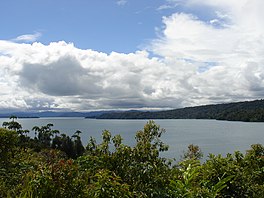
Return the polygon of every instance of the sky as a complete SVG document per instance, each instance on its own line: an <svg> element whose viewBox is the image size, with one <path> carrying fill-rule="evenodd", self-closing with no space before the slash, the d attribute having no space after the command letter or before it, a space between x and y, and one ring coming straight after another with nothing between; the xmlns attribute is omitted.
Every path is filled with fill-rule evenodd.
<svg viewBox="0 0 264 198"><path fill-rule="evenodd" d="M260 99L264 98L264 0L103 0L92 1L82 0L10 0L0 2L0 60L0 111L44 111L48 110L61 111L86 111L120 109L167 109L201 105Z"/></svg>

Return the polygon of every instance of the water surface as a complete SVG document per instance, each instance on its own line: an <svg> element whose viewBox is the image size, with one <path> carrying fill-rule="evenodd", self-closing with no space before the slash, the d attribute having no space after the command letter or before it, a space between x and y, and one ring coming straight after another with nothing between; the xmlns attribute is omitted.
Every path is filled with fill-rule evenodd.
<svg viewBox="0 0 264 198"><path fill-rule="evenodd" d="M264 123L253 123L237 122L208 120L196 120L188 119L190 120L178 119L168 119L164 120L155 120L156 123L166 130L166 132L162 137L163 142L170 146L170 150L162 155L166 157L180 159L180 157L187 148L189 144L195 144L200 146L204 154L204 160L209 153L226 155L224 154L231 153L238 150L244 153L248 148L249 150L251 144L255 144L257 143L264 144ZM132 146L136 143L134 138L136 131L141 130L148 120L100 120L80 118L27 118L25 119L18 119L17 121L22 124L23 128L31 130L33 126L41 126L50 123L54 124L53 129L58 129L61 133L65 133L68 135L73 135L76 130L82 131L81 137L84 145L86 145L91 136L95 138L100 142L101 134L103 130L108 130L113 134L111 135L119 134L123 137L124 143ZM0 123L10 120L8 119L0 118ZM31 132L30 135L33 137L35 133Z"/></svg>

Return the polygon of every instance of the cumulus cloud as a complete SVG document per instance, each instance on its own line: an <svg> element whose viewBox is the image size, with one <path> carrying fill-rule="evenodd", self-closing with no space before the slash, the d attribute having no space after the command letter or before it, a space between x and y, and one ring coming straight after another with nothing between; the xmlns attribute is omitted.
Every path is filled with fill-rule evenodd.
<svg viewBox="0 0 264 198"><path fill-rule="evenodd" d="M48 64L42 63L33 64L27 63L23 64L23 67L19 74L20 78L21 85L30 88L35 91L39 91L45 94L53 96L63 96L80 95L84 92L89 91L89 93L96 92L96 86L91 87L88 90L89 85L94 83L96 79L92 76L87 76L86 71L74 57L65 56L67 57L60 57L58 60Z"/></svg>
<svg viewBox="0 0 264 198"><path fill-rule="evenodd" d="M190 0L184 1L176 0L183 6L195 8L197 4L206 6L214 15L206 21L190 13L175 13L169 16L163 17L164 28L160 37L152 41L147 49L127 54L113 52L108 54L89 49L85 50L76 48L72 43L56 42L46 45L36 42L29 44L6 41L0 41L0 76L1 96L0 105L1 109L15 108L36 110L53 109L87 110L102 109L173 108L196 105L263 98L264 94L264 26L260 21L264 17L262 10L264 6L261 0L242 1L224 0L219 1L207 0Z"/></svg>
<svg viewBox="0 0 264 198"><path fill-rule="evenodd" d="M169 57L188 61L197 67L197 74L190 78L190 86L196 89L198 98L207 98L207 102L213 102L227 100L236 100L254 97L261 98L264 91L262 74L264 61L261 55L264 51L263 45L264 39L264 25L259 21L264 17L262 11L264 4L262 0L246 1L208 0L204 1L200 0L189 0L185 1L176 1L189 8L197 5L202 6L206 6L207 11L210 9L215 12L215 16L207 21L203 21L197 16L185 13L176 13L168 17L162 18L165 25L162 37L153 41L151 50L163 57Z"/></svg>
<svg viewBox="0 0 264 198"><path fill-rule="evenodd" d="M1 94L5 94L11 98L15 95L19 95L24 103L24 108L35 109L39 109L41 105L46 108L51 108L80 110L99 109L126 108L147 108L162 107L179 106L181 101L180 92L175 86L182 84L176 79L182 79L187 73L182 76L182 72L171 70L169 64L174 64L155 58L150 58L148 52L144 51L140 51L128 54L123 54L114 52L107 54L91 50L83 50L76 48L73 44L62 42L57 42L46 45L40 43L26 44L21 44L4 41L0 41L0 46L3 60L0 65L3 72L1 82L5 88L1 90ZM173 86L168 87L171 80L175 81ZM15 106L21 108L20 104ZM14 106L12 103L8 106Z"/></svg>

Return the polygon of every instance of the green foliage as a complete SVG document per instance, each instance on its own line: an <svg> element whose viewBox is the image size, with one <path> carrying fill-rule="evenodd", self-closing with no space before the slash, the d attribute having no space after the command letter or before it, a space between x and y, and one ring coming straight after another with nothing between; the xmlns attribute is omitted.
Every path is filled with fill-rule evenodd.
<svg viewBox="0 0 264 198"><path fill-rule="evenodd" d="M185 198L203 197L214 198L219 196L221 193L221 191L227 187L227 182L231 180L234 176L229 176L220 178L220 180L218 177L218 183L209 185L207 183L211 181L203 180L201 178L201 172L203 167L204 166L199 164L197 160L191 159L193 160L189 160L181 162L180 165L184 167L184 168L179 169L179 173L175 179L170 181L170 195L173 197L187 197Z"/></svg>
<svg viewBox="0 0 264 198"><path fill-rule="evenodd" d="M6 129L0 128L0 160L1 158L0 164L0 168L3 167L7 167L11 161L10 161L14 154L16 150L16 146L18 141L18 137L15 131L11 131Z"/></svg>
<svg viewBox="0 0 264 198"><path fill-rule="evenodd" d="M78 166L71 160L59 160L58 162L46 164L47 163L40 164L36 170L27 173L25 180L24 189L26 189L20 194L25 195L29 194L33 197L59 197L57 198L78 197L82 192L83 185L81 179L79 179L79 175Z"/></svg>
<svg viewBox="0 0 264 198"><path fill-rule="evenodd" d="M13 181L16 179L17 175L17 171L13 169L14 165L14 164L13 160L17 150L16 148L18 141L18 137L16 132L1 128L0 129L0 197L7 197L9 193L10 187L11 187L15 188Z"/></svg>
<svg viewBox="0 0 264 198"><path fill-rule="evenodd" d="M170 195L172 195L172 197L194 197L195 192L196 192L197 185L195 180L199 173L199 168L201 167L193 166L190 163L186 169L179 169L180 173L177 180L171 180L170 185Z"/></svg>
<svg viewBox="0 0 264 198"><path fill-rule="evenodd" d="M15 121L16 118L17 120L17 117L13 115L11 116L10 117L11 121L9 122L3 122L2 126L5 128L7 128L11 130L18 131L22 129L22 128L21 124Z"/></svg>
<svg viewBox="0 0 264 198"><path fill-rule="evenodd" d="M52 138L54 135L59 133L59 131L57 130L53 130L50 128L54 125L49 123L45 126L37 127L39 126L35 126L31 129L36 132L35 133L35 134L37 137L38 142L41 144L41 147L47 148L51 146L51 142Z"/></svg>
<svg viewBox="0 0 264 198"><path fill-rule="evenodd" d="M202 158L203 156L203 154L200 148L199 147L199 146L191 144L191 145L188 146L188 150L185 152L184 153L183 159L187 160L185 159L193 160L191 159L195 160L198 160Z"/></svg>
<svg viewBox="0 0 264 198"><path fill-rule="evenodd" d="M129 185L125 184L121 179L121 178L112 173L108 170L100 170L92 177L91 178L91 182L90 186L86 189L84 193L85 197L103 198L108 197L125 198L132 197L132 192L130 192Z"/></svg>
<svg viewBox="0 0 264 198"><path fill-rule="evenodd" d="M203 156L200 148L195 145L189 145L182 161L172 166L168 159L160 157L160 152L168 150L168 146L162 142L160 138L165 131L153 122L149 120L143 129L137 132L135 138L135 146L124 145L120 135L112 136L110 132L106 130L102 132L102 141L98 144L92 136L85 149L80 139L80 131L76 131L72 137L62 134L52 129L52 124L41 127L33 127L37 134L34 139L28 137L26 132L22 132L22 128L16 131L5 129L0 129L0 197L70 197L156 197L160 198L179 197L206 197L210 198L221 197L249 197L258 198L264 195L264 147L260 144L252 145L245 155L239 152L225 156L211 154L203 164L198 160Z"/></svg>
<svg viewBox="0 0 264 198"><path fill-rule="evenodd" d="M260 193L264 194L264 187L263 183L264 179L263 169L264 165L263 152L263 145L252 145L252 149L248 151L248 152L245 156L239 152L235 152L233 155L229 154L226 157L211 155L210 156L203 166L202 173L203 171L203 179L208 181L208 185L214 185L218 182L218 178L222 178L224 176L234 176L233 181L228 182L226 188L222 192L225 196L222 197L259 197Z"/></svg>

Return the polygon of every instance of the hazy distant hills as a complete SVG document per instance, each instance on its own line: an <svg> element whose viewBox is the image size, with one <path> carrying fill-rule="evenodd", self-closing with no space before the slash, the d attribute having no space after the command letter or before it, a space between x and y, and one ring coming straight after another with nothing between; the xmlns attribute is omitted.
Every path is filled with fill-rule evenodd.
<svg viewBox="0 0 264 198"><path fill-rule="evenodd" d="M258 122L264 122L264 100L256 100L254 101L250 101L231 103L211 105L198 106L194 107L189 107L178 109L162 111L152 112L143 112L137 111L119 112L101 114L95 118L99 119L209 119L226 120L235 121Z"/></svg>
<svg viewBox="0 0 264 198"><path fill-rule="evenodd" d="M101 111L83 112L58 112L50 111L47 111L43 112L20 112L4 113L0 113L0 117L4 118L5 117L10 117L10 115L15 115L20 118L30 118L47 117L80 117L95 118L101 115L102 114L108 113L112 113L115 111Z"/></svg>
<svg viewBox="0 0 264 198"><path fill-rule="evenodd" d="M232 103L199 106L182 108L178 109L161 111L137 111L133 110L127 111L103 111L81 112L55 112L51 111L41 112L26 112L0 113L0 117L10 117L10 115L15 115L20 118L47 117L82 117L100 119L210 119L225 120L234 121L257 122L264 122L264 100L257 100L253 101L249 101Z"/></svg>

